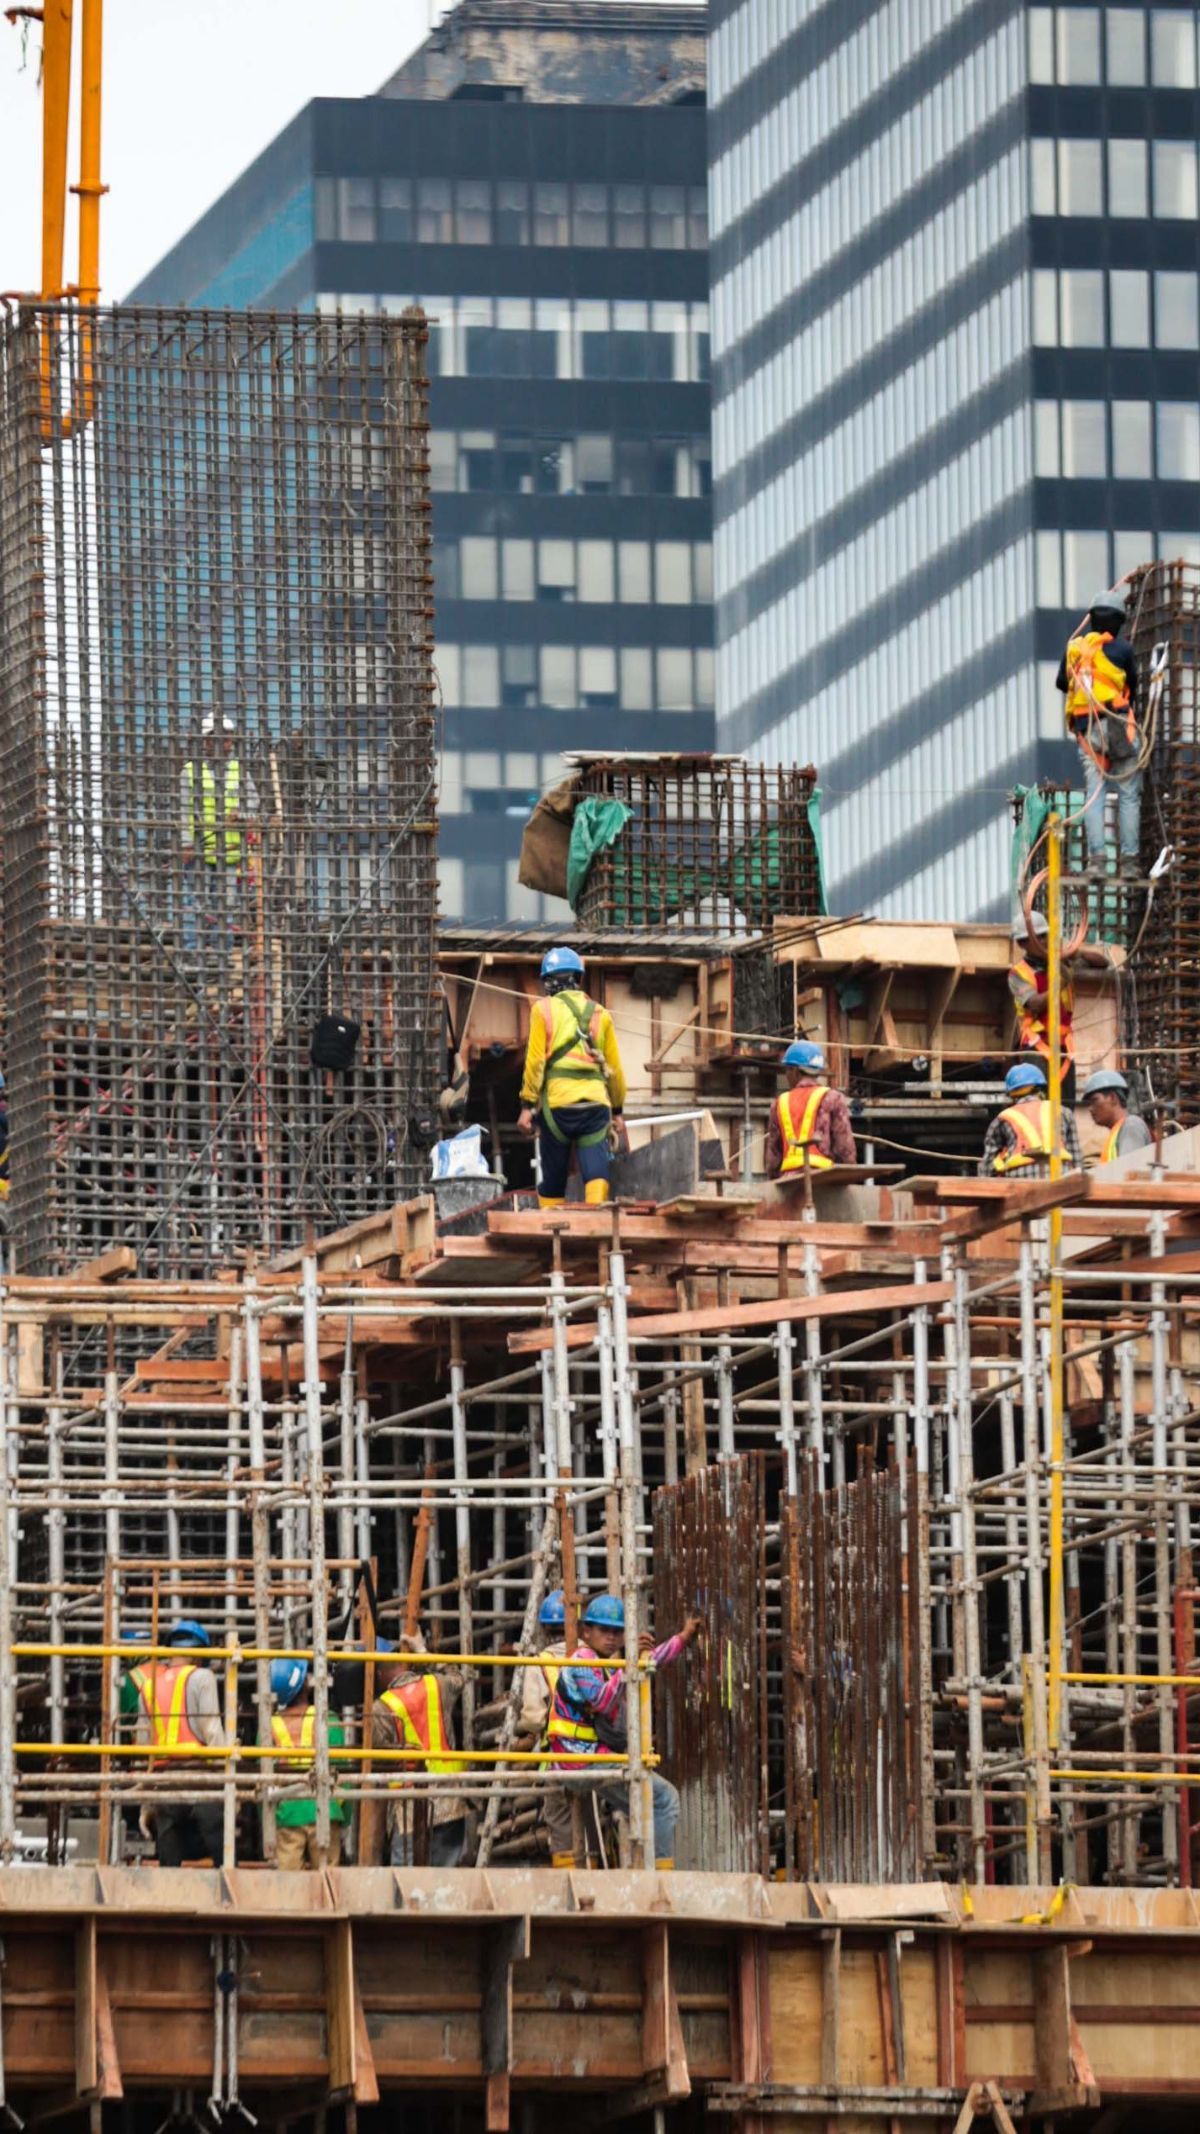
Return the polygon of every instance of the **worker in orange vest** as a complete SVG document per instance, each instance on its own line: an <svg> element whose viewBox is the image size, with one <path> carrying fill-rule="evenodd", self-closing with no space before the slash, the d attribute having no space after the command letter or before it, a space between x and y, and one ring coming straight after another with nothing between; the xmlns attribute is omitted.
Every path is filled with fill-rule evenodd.
<svg viewBox="0 0 1200 2134"><path fill-rule="evenodd" d="M768 1128L766 1146L766 1174L774 1178L805 1169L827 1169L836 1164L855 1164L858 1155L846 1096L825 1081L826 1057L820 1044L798 1040L789 1045L781 1059L788 1086L775 1102Z"/></svg>
<svg viewBox="0 0 1200 2134"><path fill-rule="evenodd" d="M186 1754L226 1746L219 1686L213 1670L202 1661L186 1658L186 1653L206 1650L211 1642L202 1623L182 1618L172 1626L166 1642L180 1651L180 1659L145 1661L129 1672L141 1705L135 1739L161 1753L152 1757L150 1768L183 1779ZM161 1866L178 1866L188 1861L207 1860L220 1864L223 1851L223 1807L218 1793L187 1800L149 1800L142 1810L142 1830L153 1830L157 1858ZM223 1765L216 1759L205 1759L205 1769L220 1772Z"/></svg>
<svg viewBox="0 0 1200 2134"><path fill-rule="evenodd" d="M1049 927L1043 912L1032 912L1033 936L1040 952L1037 960L1031 955L1028 928L1023 916L1014 926L1012 957L1008 977L1009 990L1020 1015L1018 1042L1021 1051L1035 1056L1033 1062L1047 1071L1050 1057L1048 968L1045 956ZM1064 967L1060 988L1060 1053L1062 1065L1061 1095L1065 1104L1074 1104L1075 1090L1074 990L1070 972L1077 962L1107 969L1113 960L1104 944L1084 943Z"/></svg>
<svg viewBox="0 0 1200 2134"><path fill-rule="evenodd" d="M1047 1078L1039 1065L1021 1061L1010 1068L1005 1078L1005 1090L1010 1102L989 1125L978 1170L981 1176L1018 1174L1028 1179L1047 1176L1052 1145L1052 1109L1047 1092ZM1073 1114L1066 1106L1061 1111L1063 1159L1065 1168L1082 1168L1082 1157Z"/></svg>
<svg viewBox="0 0 1200 2134"><path fill-rule="evenodd" d="M609 1199L611 1162L610 1136L614 1123L620 1121L626 1097L626 1083L612 1019L607 1010L590 1000L584 989L584 963L573 949L560 945L547 952L540 968L546 994L533 1004L521 1092L520 1130L532 1135L537 1111L540 1171L539 1206L552 1209L565 1203L572 1147L576 1150L586 1203L599 1206Z"/></svg>
<svg viewBox="0 0 1200 2134"><path fill-rule="evenodd" d="M1118 873L1137 874L1139 852L1142 770L1140 766L1141 738L1135 716L1138 681L1136 654L1125 635L1126 609L1118 594L1106 593L1091 605L1083 628L1069 640L1057 676L1057 688L1066 696L1065 720L1078 745L1086 792L1084 815L1089 856L1088 872L1102 878L1107 870L1106 800L1110 789L1117 794L1119 843Z"/></svg>
<svg viewBox="0 0 1200 2134"><path fill-rule="evenodd" d="M462 1689L461 1670L416 1665L405 1656L382 1672L386 1685L377 1699L372 1713L372 1744L375 1749L421 1751L420 1766L433 1775L451 1776L467 1768L454 1751L453 1713ZM430 1795L422 1788L406 1786L403 1764L397 1764L392 1782L393 1801L389 1812L391 1865L414 1865L412 1811L418 1799L429 1798L429 1865L443 1867L460 1865L466 1836L466 1808L460 1798ZM419 1631L404 1638L409 1653L423 1653L426 1647Z"/></svg>

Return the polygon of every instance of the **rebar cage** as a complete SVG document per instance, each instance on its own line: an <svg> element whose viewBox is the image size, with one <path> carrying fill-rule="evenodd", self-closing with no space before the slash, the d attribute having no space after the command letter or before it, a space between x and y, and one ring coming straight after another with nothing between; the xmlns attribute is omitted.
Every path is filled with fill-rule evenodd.
<svg viewBox="0 0 1200 2134"><path fill-rule="evenodd" d="M1142 811L1142 873L1147 873L1163 847L1173 847L1171 866L1154 890L1134 971L1134 1036L1158 1096L1173 1096L1181 1123L1200 1122L1200 1048L1195 1037L1200 1006L1200 565L1176 561L1149 565L1131 583L1129 601L1133 639L1142 673L1146 673L1155 644L1167 645L1165 681L1152 737L1147 788Z"/></svg>
<svg viewBox="0 0 1200 2134"><path fill-rule="evenodd" d="M205 1274L247 1246L271 1252L296 1241L310 1215L325 1230L392 1200L422 1174L411 1123L427 1112L435 1087L436 767L423 314L380 319L23 307L0 320L0 697L4 703L5 1049L12 1135L10 1225L15 1264L49 1273L128 1242L158 1274Z"/></svg>

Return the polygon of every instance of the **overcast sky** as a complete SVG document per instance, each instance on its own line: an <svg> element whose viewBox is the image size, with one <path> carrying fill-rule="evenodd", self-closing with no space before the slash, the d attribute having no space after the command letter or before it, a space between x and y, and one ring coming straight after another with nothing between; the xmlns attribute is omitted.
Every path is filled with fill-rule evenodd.
<svg viewBox="0 0 1200 2134"><path fill-rule="evenodd" d="M102 174L111 189L102 207L101 268L104 299L119 301L312 96L354 96L374 91L421 40L444 0L106 0ZM41 156L40 25L32 24L22 65L22 32L7 25L0 8L0 288L33 289L40 280ZM73 275L78 257L72 200L67 241L68 272ZM76 98L68 180L78 178Z"/></svg>

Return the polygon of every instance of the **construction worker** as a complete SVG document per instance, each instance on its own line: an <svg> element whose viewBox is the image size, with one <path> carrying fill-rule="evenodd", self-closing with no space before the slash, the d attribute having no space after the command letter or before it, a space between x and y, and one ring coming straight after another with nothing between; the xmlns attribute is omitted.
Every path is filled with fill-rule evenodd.
<svg viewBox="0 0 1200 2134"><path fill-rule="evenodd" d="M185 1752L221 1748L227 1745L222 1719L220 1690L215 1673L205 1662L185 1657L189 1653L206 1650L211 1642L203 1625L192 1619L180 1619L171 1628L166 1642L182 1656L178 1659L143 1661L130 1673L141 1703L135 1740L158 1751L184 1752L153 1757L150 1767L179 1780ZM220 1864L223 1847L223 1808L216 1794L189 1800L149 1800L142 1810L142 1827L148 1836L153 1827L157 1859L161 1866L178 1866L188 1861L207 1860Z"/></svg>
<svg viewBox="0 0 1200 2134"><path fill-rule="evenodd" d="M308 1664L298 1659L276 1659L270 1665L270 1688L278 1707L271 1718L271 1741L285 1754L277 1768L283 1774L304 1775L311 1781L315 1723ZM276 1804L276 1864L279 1869L295 1870L318 1866L316 1847L316 1799L310 1795L298 1797L288 1794ZM338 1864L347 1809L335 1793L330 1802L330 1836L327 1864ZM331 1749L345 1746L345 1734L341 1723L331 1718L327 1722L327 1737ZM301 1759L290 1753L294 1751L304 1752Z"/></svg>
<svg viewBox="0 0 1200 2134"><path fill-rule="evenodd" d="M259 801L253 781L237 757L235 725L230 718L209 713L202 720L199 753L184 764L180 788L182 852L186 872L182 936L185 950L195 953L203 930L206 942L217 932L231 932L234 891L246 863L251 834L248 825L258 817Z"/></svg>
<svg viewBox="0 0 1200 2134"><path fill-rule="evenodd" d="M1016 1174L1030 1178L1047 1176L1052 1142L1051 1106L1046 1075L1038 1064L1021 1061L1009 1069L1004 1082L1009 1104L989 1125L978 1170L982 1176ZM1061 1108L1063 1156L1066 1168L1082 1168L1082 1157L1073 1115L1067 1106Z"/></svg>
<svg viewBox="0 0 1200 2134"><path fill-rule="evenodd" d="M1069 640L1057 674L1057 688L1066 696L1066 721L1079 749L1086 794L1084 814L1088 849L1088 873L1102 878L1107 872L1106 800L1110 789L1117 794L1119 846L1118 873L1138 873L1142 776L1140 764L1141 737L1135 718L1138 683L1137 661L1132 644L1124 635L1126 611L1120 596L1107 592L1091 605L1083 629Z"/></svg>
<svg viewBox="0 0 1200 2134"><path fill-rule="evenodd" d="M825 1081L826 1058L821 1045L803 1040L791 1043L780 1058L788 1086L775 1102L768 1128L766 1146L766 1172L771 1178L805 1169L827 1169L836 1164L855 1164L858 1156L846 1096Z"/></svg>
<svg viewBox="0 0 1200 2134"><path fill-rule="evenodd" d="M582 1618L583 1638L557 1676L546 1738L552 1762L579 1755L595 1756L623 1742L625 1729L625 1682L621 1670L596 1668L591 1662L619 1657L625 1644L625 1610L621 1598L607 1593L590 1600ZM563 1789L548 1792L543 1805L551 1840L553 1865L574 1866L571 1795L591 1793L627 1815L629 1807L629 1781L611 1766L599 1765L594 1774L564 1763ZM662 1871L674 1868L674 1837L680 1810L679 1793L657 1770L651 1776L656 1866ZM656 1647L645 1636L639 1647L657 1669L675 1663L703 1629L703 1617L692 1613L679 1632Z"/></svg>
<svg viewBox="0 0 1200 2134"><path fill-rule="evenodd" d="M584 989L584 965L575 951L562 945L549 950L540 966L546 994L533 1004L521 1094L520 1130L532 1135L537 1109L540 1165L539 1206L549 1208L564 1205L572 1147L576 1152L587 1204L602 1205L610 1196L610 1132L622 1114L627 1087L610 1014L589 999Z"/></svg>
<svg viewBox="0 0 1200 2134"><path fill-rule="evenodd" d="M1105 1164L1134 1150L1149 1146L1153 1137L1144 1119L1128 1111L1128 1084L1125 1077L1117 1070L1103 1069L1092 1074L1084 1084L1081 1096L1093 1121L1105 1131L1106 1137L1099 1161Z"/></svg>
<svg viewBox="0 0 1200 2134"><path fill-rule="evenodd" d="M1030 954L1028 929L1023 915L1013 927L1012 959L1008 976L1009 989L1020 1015L1018 1045L1046 1070L1050 1057L1048 966L1046 956L1049 928L1045 914L1035 910L1032 915L1033 936L1039 951L1036 959ZM1112 961L1108 949L1101 944L1085 943L1064 967L1060 984L1060 1053L1062 1065L1062 1097L1065 1104L1074 1104L1075 1080L1074 994L1071 971L1079 962L1107 969Z"/></svg>
<svg viewBox="0 0 1200 2134"><path fill-rule="evenodd" d="M565 1629L565 1596L561 1588L545 1595L539 1611L539 1625L543 1630L560 1632L537 1655L539 1665L522 1669L522 1702L517 1731L519 1745L535 1746L544 1736L559 1673L566 1656Z"/></svg>
<svg viewBox="0 0 1200 2134"><path fill-rule="evenodd" d="M461 1670L420 1666L404 1656L392 1666L379 1669L384 1685L372 1712L372 1745L377 1749L420 1749L425 1771L448 1777L466 1768L454 1753L453 1714L463 1686ZM390 1864L404 1867L414 1865L412 1811L418 1800L429 1799L429 1865L439 1867L457 1866L461 1861L466 1835L466 1806L459 1798L429 1797L424 1789L406 1786L402 1765L396 1765L390 1814ZM425 1652L422 1634L415 1632L403 1640L411 1653Z"/></svg>

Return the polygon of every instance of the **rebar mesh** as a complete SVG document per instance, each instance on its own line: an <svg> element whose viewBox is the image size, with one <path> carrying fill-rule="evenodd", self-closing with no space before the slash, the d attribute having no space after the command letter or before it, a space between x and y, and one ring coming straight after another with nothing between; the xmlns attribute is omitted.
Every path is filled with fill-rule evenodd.
<svg viewBox="0 0 1200 2134"><path fill-rule="evenodd" d="M807 916L823 910L820 852L815 821L816 770L768 767L737 758L672 756L661 758L582 759L579 785L580 799L622 802L631 812L615 842L595 857L576 907L580 926L649 928L710 926L735 934L768 930L776 914Z"/></svg>
<svg viewBox="0 0 1200 2134"><path fill-rule="evenodd" d="M1172 1096L1181 1124L1200 1122L1200 1044L1196 1035L1200 1013L1200 566L1179 561L1151 565L1139 575L1130 588L1133 641L1144 672L1156 643L1168 646L1166 680L1157 720L1142 818L1142 872L1146 874L1164 845L1174 847L1171 865L1155 890L1133 975L1136 992L1138 1045L1158 1096Z"/></svg>
<svg viewBox="0 0 1200 2134"><path fill-rule="evenodd" d="M424 319L208 314L140 309L90 315L25 308L0 326L0 681L5 705L3 818L13 1241L17 1265L50 1272L127 1241L153 1272L203 1274L246 1247L272 1251L295 1241L309 1215L328 1230L396 1197L422 1175L409 1123L429 1109L434 1083L435 772ZM318 1067L309 1051L321 1017L360 1027L348 1064Z"/></svg>

